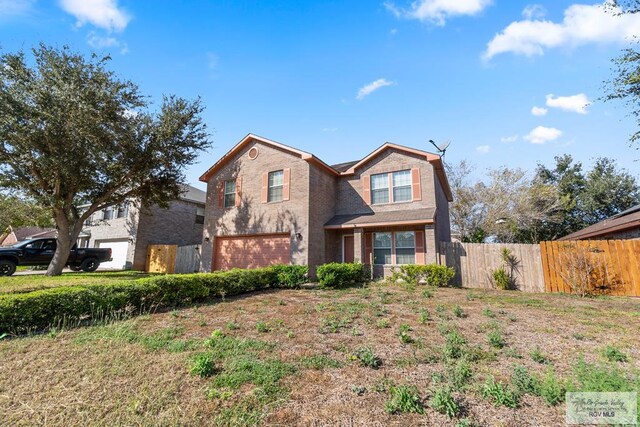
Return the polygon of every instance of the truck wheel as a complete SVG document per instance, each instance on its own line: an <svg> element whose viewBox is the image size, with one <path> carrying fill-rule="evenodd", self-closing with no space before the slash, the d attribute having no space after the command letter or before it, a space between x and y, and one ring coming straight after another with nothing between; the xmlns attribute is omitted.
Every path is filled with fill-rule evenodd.
<svg viewBox="0 0 640 427"><path fill-rule="evenodd" d="M7 260L0 260L0 276L10 276L14 274L16 270L16 265L14 262Z"/></svg>
<svg viewBox="0 0 640 427"><path fill-rule="evenodd" d="M100 263L97 258L87 258L81 263L80 268L85 272L92 272L96 270L99 267Z"/></svg>

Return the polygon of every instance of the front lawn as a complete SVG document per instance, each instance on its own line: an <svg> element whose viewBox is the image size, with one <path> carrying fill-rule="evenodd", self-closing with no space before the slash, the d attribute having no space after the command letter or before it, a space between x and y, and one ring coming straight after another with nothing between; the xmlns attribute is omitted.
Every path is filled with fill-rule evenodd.
<svg viewBox="0 0 640 427"><path fill-rule="evenodd" d="M531 426L564 424L563 390L638 389L640 365L640 300L628 298L582 299L565 295L525 294L513 291L470 290L375 284L368 287L343 290L273 290L246 294L219 302L162 313L151 313L121 322L0 341L0 361L6 375L0 376L0 412L6 425L257 425L355 425Z"/></svg>
<svg viewBox="0 0 640 427"><path fill-rule="evenodd" d="M103 284L118 281L132 280L149 276L147 273L136 271L114 271L104 272L99 271L90 273L76 273L66 272L59 276L50 277L40 274L34 274L7 276L0 276L0 294L18 292L27 292L35 290L51 288L62 286L75 285Z"/></svg>

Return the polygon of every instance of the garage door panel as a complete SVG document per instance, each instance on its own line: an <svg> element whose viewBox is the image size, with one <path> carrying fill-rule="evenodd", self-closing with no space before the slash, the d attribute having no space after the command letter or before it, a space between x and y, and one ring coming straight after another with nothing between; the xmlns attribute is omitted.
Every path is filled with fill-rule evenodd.
<svg viewBox="0 0 640 427"><path fill-rule="evenodd" d="M217 270L227 270L233 268L254 268L263 267L275 264L290 264L290 239L289 235L281 235L248 236L226 237L220 237L216 238L216 248L214 256L214 268Z"/></svg>
<svg viewBox="0 0 640 427"><path fill-rule="evenodd" d="M97 248L112 248L112 261L108 262L104 262L100 264L100 269L125 269L129 244L128 240L122 240L118 241L97 241Z"/></svg>

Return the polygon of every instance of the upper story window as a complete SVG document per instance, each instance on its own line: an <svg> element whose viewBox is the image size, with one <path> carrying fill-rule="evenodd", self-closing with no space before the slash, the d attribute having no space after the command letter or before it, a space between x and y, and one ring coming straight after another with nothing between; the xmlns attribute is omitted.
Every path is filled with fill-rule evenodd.
<svg viewBox="0 0 640 427"><path fill-rule="evenodd" d="M412 200L412 185L411 170L404 170L402 171L393 172L392 176L393 186L393 202L404 202Z"/></svg>
<svg viewBox="0 0 640 427"><path fill-rule="evenodd" d="M202 207L197 207L196 210L196 216L195 223L198 224L204 224L205 214L205 209Z"/></svg>
<svg viewBox="0 0 640 427"><path fill-rule="evenodd" d="M111 206L106 208L103 210L103 220L109 220L113 219L114 215L114 208L115 207Z"/></svg>
<svg viewBox="0 0 640 427"><path fill-rule="evenodd" d="M128 203L125 202L115 207L116 213L116 218L123 218L127 216L128 210Z"/></svg>
<svg viewBox="0 0 640 427"><path fill-rule="evenodd" d="M412 181L411 170L404 170L394 172L371 175L371 204L379 204L403 202L412 201Z"/></svg>
<svg viewBox="0 0 640 427"><path fill-rule="evenodd" d="M389 184L388 173L381 174L371 175L371 203L376 204L389 203Z"/></svg>
<svg viewBox="0 0 640 427"><path fill-rule="evenodd" d="M224 207L227 208L235 206L236 194L236 180L228 180L224 182Z"/></svg>
<svg viewBox="0 0 640 427"><path fill-rule="evenodd" d="M269 172L268 177L268 202L274 202L283 200L284 174L283 170Z"/></svg>

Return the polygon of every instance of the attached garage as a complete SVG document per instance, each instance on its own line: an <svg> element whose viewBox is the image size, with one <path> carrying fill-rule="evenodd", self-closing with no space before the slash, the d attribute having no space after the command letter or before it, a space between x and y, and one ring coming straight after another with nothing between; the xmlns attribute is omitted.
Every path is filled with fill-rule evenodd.
<svg viewBox="0 0 640 427"><path fill-rule="evenodd" d="M96 244L98 248L112 248L112 261L108 262L101 263L99 267L101 269L126 269L127 256L129 245L128 238L123 240L97 241Z"/></svg>
<svg viewBox="0 0 640 427"><path fill-rule="evenodd" d="M291 260L290 247L290 235L288 234L275 234L244 236L223 236L215 238L215 245L213 265L215 270L227 270L233 268L254 268L263 267L275 264L289 264Z"/></svg>

